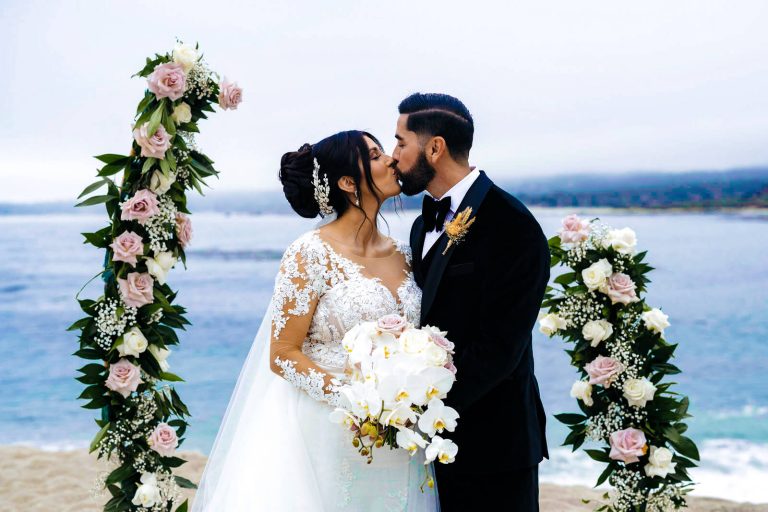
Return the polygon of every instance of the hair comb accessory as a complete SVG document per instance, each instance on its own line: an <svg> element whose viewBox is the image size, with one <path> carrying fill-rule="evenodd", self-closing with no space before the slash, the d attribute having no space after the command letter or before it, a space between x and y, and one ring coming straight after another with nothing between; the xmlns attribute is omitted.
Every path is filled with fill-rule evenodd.
<svg viewBox="0 0 768 512"><path fill-rule="evenodd" d="M335 211L329 204L329 199L330 189L327 175L323 175L323 182L321 183L319 176L319 165L316 158L313 158L314 165L313 174L314 197L318 204L321 212L323 216L331 214Z"/></svg>

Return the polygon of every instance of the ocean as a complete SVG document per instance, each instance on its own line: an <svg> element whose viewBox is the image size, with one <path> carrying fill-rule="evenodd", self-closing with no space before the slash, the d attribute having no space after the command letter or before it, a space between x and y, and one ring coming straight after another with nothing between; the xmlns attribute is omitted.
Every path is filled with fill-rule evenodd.
<svg viewBox="0 0 768 512"><path fill-rule="evenodd" d="M690 436L699 444L703 461L691 474L699 486L694 494L768 503L768 383L768 222L764 219L721 213L625 213L605 210L598 217L616 228L630 226L637 232L641 251L647 249L652 270L648 301L668 314L672 325L666 331L666 339L680 344L674 361L684 372L675 376L677 391L691 396ZM86 447L98 429L93 420L99 412L80 408L85 401L75 401L83 386L73 379L85 361L70 355L77 349L76 334L64 329L82 316L74 297L78 290L99 271L104 254L83 242L80 233L104 227L105 215L81 214L0 215L0 444L29 444L52 451ZM186 272L180 263L170 274L169 283L178 293L177 303L187 307L192 327L179 333L182 341L170 357L171 370L187 380L175 386L192 413L183 449L209 451L241 367L271 295L275 274L284 248L299 235L317 223L290 215L254 215L205 212L193 215L194 238L188 252ZM552 458L540 464L542 482L593 485L602 467L583 455L560 446L567 431L552 416L557 413L578 410L568 391L577 373L570 367L562 340L548 338L534 331L536 371L548 417L547 434ZM405 240L415 212L386 215L391 235ZM566 210L533 209L548 237L555 233ZM97 298L101 292L98 278L85 287L80 298Z"/></svg>

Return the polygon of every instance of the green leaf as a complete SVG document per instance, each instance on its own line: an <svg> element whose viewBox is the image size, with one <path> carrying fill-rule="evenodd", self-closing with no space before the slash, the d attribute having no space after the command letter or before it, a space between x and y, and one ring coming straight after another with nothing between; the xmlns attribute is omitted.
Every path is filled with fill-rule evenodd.
<svg viewBox="0 0 768 512"><path fill-rule="evenodd" d="M165 109L165 97L155 110L150 118L148 127L147 128L147 137L152 137L157 130L161 122L163 113Z"/></svg>
<svg viewBox="0 0 768 512"><path fill-rule="evenodd" d="M142 167L141 173L142 175L146 173L147 173L148 169L149 171L156 161L156 159L152 157L148 157L145 161Z"/></svg>
<svg viewBox="0 0 768 512"><path fill-rule="evenodd" d="M161 170L166 177L170 177L170 166L167 160L163 159L158 161L159 162Z"/></svg>
<svg viewBox="0 0 768 512"><path fill-rule="evenodd" d="M72 354L73 355L81 358L88 359L92 360L101 359L101 355L98 350L91 348L82 348Z"/></svg>
<svg viewBox="0 0 768 512"><path fill-rule="evenodd" d="M77 398L80 399L95 399L103 396L105 389L101 385L95 384L85 388Z"/></svg>
<svg viewBox="0 0 768 512"><path fill-rule="evenodd" d="M670 438L670 442L677 451L681 454L691 459L698 461L700 460L700 456L697 448L694 442L689 438L685 436L680 436L678 440L674 441Z"/></svg>
<svg viewBox="0 0 768 512"><path fill-rule="evenodd" d="M610 464L601 474L598 478L597 482L594 487L597 487L607 480L608 478L614 470L614 468L612 464Z"/></svg>
<svg viewBox="0 0 768 512"><path fill-rule="evenodd" d="M186 382L182 378L172 373L168 372L161 372L161 376L162 380L174 382Z"/></svg>
<svg viewBox="0 0 768 512"><path fill-rule="evenodd" d="M569 272L560 275L553 281L558 284L564 285L564 286L569 284L575 280L577 275L575 272Z"/></svg>
<svg viewBox="0 0 768 512"><path fill-rule="evenodd" d="M102 155L93 157L101 161L106 164L111 164L117 161L122 160L130 159L130 157L124 155L110 154L104 154Z"/></svg>
<svg viewBox="0 0 768 512"><path fill-rule="evenodd" d="M121 482L137 472L130 463L125 463L125 464L111 472L105 481L105 484L109 484Z"/></svg>
<svg viewBox="0 0 768 512"><path fill-rule="evenodd" d="M104 203L112 199L116 199L110 195L99 195L97 196L93 196L75 205L75 207L88 206Z"/></svg>
<svg viewBox="0 0 768 512"><path fill-rule="evenodd" d="M80 233L87 239L82 243L89 243L93 245L98 248L105 248L109 246L109 241L102 236L97 233Z"/></svg>
<svg viewBox="0 0 768 512"><path fill-rule="evenodd" d="M107 178L102 178L102 179L91 184L86 187L80 194L77 198L78 199L100 188L109 181Z"/></svg>
<svg viewBox="0 0 768 512"><path fill-rule="evenodd" d="M152 102L155 98L155 94L148 90L146 90L144 99L138 105L136 113L137 115L145 110Z"/></svg>
<svg viewBox="0 0 768 512"><path fill-rule="evenodd" d="M98 432L92 441L91 441L89 449L89 453L91 453L97 449L100 442L103 438L107 431L108 431L111 424L110 422L107 422Z"/></svg>
<svg viewBox="0 0 768 512"><path fill-rule="evenodd" d="M90 363L77 370L78 371L87 375L96 376L94 375L99 375L107 369L104 365L96 363Z"/></svg>
<svg viewBox="0 0 768 512"><path fill-rule="evenodd" d="M198 128L196 123L195 123L189 122L191 123L184 123L179 125L178 129L183 131L199 133L199 128Z"/></svg>
<svg viewBox="0 0 768 512"><path fill-rule="evenodd" d="M113 175L119 172L129 165L132 159L128 157L124 159L120 160L110 163L106 165L98 172L98 176L106 177Z"/></svg>
<svg viewBox="0 0 768 512"><path fill-rule="evenodd" d="M165 457L164 456L163 461L167 466L172 467L178 467L186 463L187 461L181 458L177 457Z"/></svg>
<svg viewBox="0 0 768 512"><path fill-rule="evenodd" d="M575 425L581 423L587 419L587 417L583 415L570 413L555 414L555 418L561 422L567 425Z"/></svg>
<svg viewBox="0 0 768 512"><path fill-rule="evenodd" d="M188 500L185 500L176 510L175 512L188 512Z"/></svg>
<svg viewBox="0 0 768 512"><path fill-rule="evenodd" d="M593 459L599 462L610 463L611 461L609 455L606 451L602 450L585 450L585 454L586 453Z"/></svg>
<svg viewBox="0 0 768 512"><path fill-rule="evenodd" d="M176 475L174 475L176 482L179 486L179 487L193 489L197 489L197 485L189 480L180 476Z"/></svg>
<svg viewBox="0 0 768 512"><path fill-rule="evenodd" d="M87 326L88 322L90 321L91 317L85 317L76 321L65 330L68 331L72 331L80 329L82 329ZM79 355L76 353L72 355ZM82 357L84 356L79 356Z"/></svg>

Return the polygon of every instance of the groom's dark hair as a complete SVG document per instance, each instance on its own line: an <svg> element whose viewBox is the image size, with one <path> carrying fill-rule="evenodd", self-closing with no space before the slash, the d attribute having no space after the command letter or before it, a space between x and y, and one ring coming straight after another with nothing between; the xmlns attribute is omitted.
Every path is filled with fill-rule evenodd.
<svg viewBox="0 0 768 512"><path fill-rule="evenodd" d="M428 137L439 136L445 139L447 148L452 158L467 159L473 142L474 125L472 117L466 106L458 99L450 95L438 93L414 93L403 100L398 108L400 114L408 114L407 129L416 133L421 137L424 136Z"/></svg>

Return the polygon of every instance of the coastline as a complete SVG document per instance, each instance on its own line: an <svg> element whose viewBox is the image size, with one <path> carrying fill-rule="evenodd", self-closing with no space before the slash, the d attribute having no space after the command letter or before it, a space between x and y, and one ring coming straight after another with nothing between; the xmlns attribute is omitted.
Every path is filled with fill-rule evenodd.
<svg viewBox="0 0 768 512"><path fill-rule="evenodd" d="M86 449L56 451L44 450L25 445L0 445L0 510L24 510L28 512L53 510L77 512L101 511L108 496L92 499L90 491L99 472L109 470L107 461L97 459L95 453L89 455ZM540 504L542 512L586 512L594 509L593 504L584 504L581 499L599 499L602 493L586 487L543 483L540 487ZM721 499L695 496L688 499L689 511L694 512L768 512L768 504L738 503ZM176 454L189 462L175 469L175 473L198 483L208 457L199 452L181 450ZM195 490L181 489L185 498L192 498Z"/></svg>

